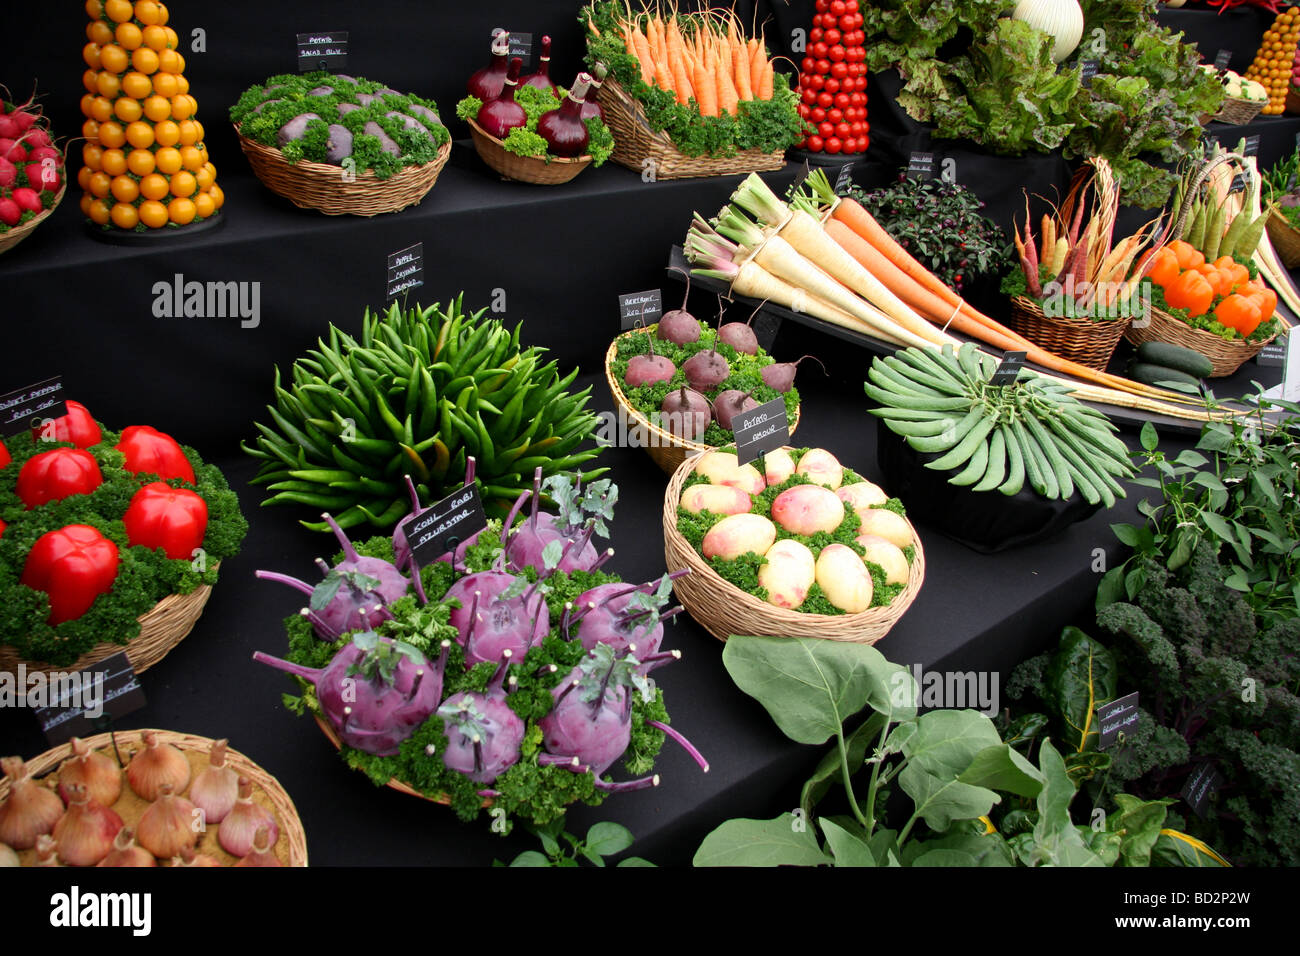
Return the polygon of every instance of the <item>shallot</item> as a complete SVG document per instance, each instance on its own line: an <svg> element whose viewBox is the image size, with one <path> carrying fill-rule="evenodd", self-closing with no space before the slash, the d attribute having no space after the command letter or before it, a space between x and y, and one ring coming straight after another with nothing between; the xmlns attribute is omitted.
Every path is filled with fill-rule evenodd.
<svg viewBox="0 0 1300 956"><path fill-rule="evenodd" d="M183 847L194 847L199 837L201 828L195 806L187 799L175 794L169 784L163 784L158 799L147 808L137 824L138 842L153 855L160 858L170 858L177 855Z"/></svg>
<svg viewBox="0 0 1300 956"><path fill-rule="evenodd" d="M32 780L21 757L10 757L0 760L0 765L9 781L10 789L8 800L0 807L0 842L18 850L26 850L35 846L39 835L51 833L63 812L63 804L55 793Z"/></svg>
<svg viewBox="0 0 1300 956"><path fill-rule="evenodd" d="M234 806L238 795L238 774L225 763L228 740L222 739L213 742L210 752L209 766L198 774L190 790L189 799L203 814L205 823L214 824L220 823Z"/></svg>
<svg viewBox="0 0 1300 956"><path fill-rule="evenodd" d="M146 730L141 733L145 748L135 754L127 768L127 778L132 790L143 799L150 802L157 800L164 785L169 785L174 793L183 793L189 783L191 774L190 762L179 749L169 743L160 743L155 732Z"/></svg>
<svg viewBox="0 0 1300 956"><path fill-rule="evenodd" d="M113 806L120 796L122 787L122 771L115 761L105 753L92 751L82 739L73 737L70 742L71 756L64 762L59 771L59 795L68 803L68 787L75 782L84 784L93 799L105 806Z"/></svg>
<svg viewBox="0 0 1300 956"><path fill-rule="evenodd" d="M269 837L268 848L278 839L279 829L272 813L254 802L252 798L252 782L247 778L241 776L238 781L239 792L235 806L220 824L218 838L222 847L233 856L244 857L249 853L260 828L267 828Z"/></svg>
<svg viewBox="0 0 1300 956"><path fill-rule="evenodd" d="M98 867L156 867L157 863L153 855L138 845L133 829L124 826L118 832L113 844L113 848L106 857L97 864Z"/></svg>
<svg viewBox="0 0 1300 956"><path fill-rule="evenodd" d="M57 845L59 858L68 866L93 866L106 857L112 849L116 835L123 826L122 818L113 810L92 799L84 785L72 784L69 788L70 803L66 812L55 826L52 835Z"/></svg>

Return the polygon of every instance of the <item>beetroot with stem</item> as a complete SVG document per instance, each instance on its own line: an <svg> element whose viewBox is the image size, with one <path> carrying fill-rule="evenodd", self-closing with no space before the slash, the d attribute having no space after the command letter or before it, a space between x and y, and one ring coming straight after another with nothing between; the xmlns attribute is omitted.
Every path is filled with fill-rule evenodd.
<svg viewBox="0 0 1300 956"><path fill-rule="evenodd" d="M512 128L526 126L527 116L522 106L515 102L514 95L518 80L522 60L516 57L511 59L500 94L495 98L484 102L477 115L476 122L488 135L503 140Z"/></svg>
<svg viewBox="0 0 1300 956"><path fill-rule="evenodd" d="M693 440L704 434L712 419L712 408L706 396L684 386L678 390L669 393L661 404L661 416L659 425L674 436L686 440Z"/></svg>
<svg viewBox="0 0 1300 956"><path fill-rule="evenodd" d="M727 430L732 430L735 416L758 407L758 402L751 397L751 393L733 389L721 392L714 401L713 406L714 415L720 426Z"/></svg>
<svg viewBox="0 0 1300 956"><path fill-rule="evenodd" d="M822 366L823 373L827 372L819 359L811 355L806 355L792 363L775 363L764 367L760 373L765 385L781 393L787 393L793 388L795 375L798 366L803 360L811 358Z"/></svg>
<svg viewBox="0 0 1300 956"><path fill-rule="evenodd" d="M630 359L624 376L625 384L632 389L643 385L671 381L677 370L673 362L665 356L658 355L655 350L654 337L647 333L645 337L648 344L648 354L637 355Z"/></svg>
<svg viewBox="0 0 1300 956"><path fill-rule="evenodd" d="M525 732L525 724L507 703L503 682L510 662L508 656L500 665L485 693L464 692L451 696L438 708L437 713L444 722L444 731L448 744L442 758L445 765L479 783L490 783L518 761Z"/></svg>
<svg viewBox="0 0 1300 956"><path fill-rule="evenodd" d="M746 322L732 322L721 325L718 331L719 341L725 343L740 353L751 355L756 355L759 347L756 336L752 329L752 321L765 302L757 307Z"/></svg>
<svg viewBox="0 0 1300 956"><path fill-rule="evenodd" d="M730 376L731 370L727 359L716 350L716 337L714 346L697 353L683 363L683 371L689 385L697 391L706 392L718 387ZM721 321L721 300L719 296L719 324Z"/></svg>
<svg viewBox="0 0 1300 956"><path fill-rule="evenodd" d="M500 96L509 67L509 34L503 31L494 37L491 46L491 59L488 66L475 72L469 79L467 86L467 94L486 102Z"/></svg>
<svg viewBox="0 0 1300 956"><path fill-rule="evenodd" d="M408 644L380 637L372 632L362 632L338 652L324 669L307 668L257 651L252 659L312 682L321 709L346 746L383 757L397 754L400 745L434 712L442 695L443 679L450 642L444 640L438 661L432 666L418 650Z"/></svg>
<svg viewBox="0 0 1300 956"><path fill-rule="evenodd" d="M688 270L686 274L686 287L681 308L664 313L658 324L656 333L658 338L679 345L691 344L699 340L701 333L701 326L698 320L686 310L689 297L691 276Z"/></svg>

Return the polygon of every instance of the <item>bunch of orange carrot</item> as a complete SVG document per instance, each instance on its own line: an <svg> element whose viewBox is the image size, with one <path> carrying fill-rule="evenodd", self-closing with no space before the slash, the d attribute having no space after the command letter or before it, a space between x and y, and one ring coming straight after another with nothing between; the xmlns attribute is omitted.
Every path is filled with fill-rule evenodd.
<svg viewBox="0 0 1300 956"><path fill-rule="evenodd" d="M736 115L740 101L770 99L774 92L774 67L760 38L746 38L734 11L708 10L700 13L684 14L656 6L635 14L630 10L620 24L625 47L639 62L643 82L673 92L680 104L687 105L694 100L702 116Z"/></svg>

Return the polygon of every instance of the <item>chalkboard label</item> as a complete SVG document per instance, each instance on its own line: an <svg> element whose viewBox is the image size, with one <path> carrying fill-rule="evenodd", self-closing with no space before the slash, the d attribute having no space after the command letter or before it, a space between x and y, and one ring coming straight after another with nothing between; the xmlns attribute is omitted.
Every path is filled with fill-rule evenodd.
<svg viewBox="0 0 1300 956"><path fill-rule="evenodd" d="M1230 184L1229 193L1244 192L1247 185L1247 180L1244 173L1238 173L1233 178Z"/></svg>
<svg viewBox="0 0 1300 956"><path fill-rule="evenodd" d="M1090 59L1080 61L1081 73L1081 85L1086 88L1091 88L1093 78L1099 71L1099 61Z"/></svg>
<svg viewBox="0 0 1300 956"><path fill-rule="evenodd" d="M934 177L935 169L935 154L931 152L912 151L910 155L906 174L908 178L920 180L929 180Z"/></svg>
<svg viewBox="0 0 1300 956"><path fill-rule="evenodd" d="M737 415L732 422L739 464L744 464L753 461L761 455L786 445L789 440L789 429L784 396L780 396L749 411Z"/></svg>
<svg viewBox="0 0 1300 956"><path fill-rule="evenodd" d="M1015 382L1027 359L1027 351L1005 351L1001 361L990 380L990 384L1000 386L1009 385Z"/></svg>
<svg viewBox="0 0 1300 956"><path fill-rule="evenodd" d="M1256 365L1270 367L1286 367L1288 337L1287 333L1283 332L1272 342L1266 345L1256 356Z"/></svg>
<svg viewBox="0 0 1300 956"><path fill-rule="evenodd" d="M811 173L810 163L805 159L802 167L799 171L786 194L788 199L794 197ZM1297 134L1297 138L1300 139L1300 134Z"/></svg>
<svg viewBox="0 0 1300 956"><path fill-rule="evenodd" d="M532 34L507 31L503 28L497 27L492 31L491 38L495 40L501 33L508 33L509 41L509 51L508 56L521 58L524 66L529 66L531 62L532 44Z"/></svg>
<svg viewBox="0 0 1300 956"><path fill-rule="evenodd" d="M1244 138L1244 142L1242 155L1246 157L1255 156L1258 154L1261 139L1260 134L1252 134Z"/></svg>
<svg viewBox="0 0 1300 956"><path fill-rule="evenodd" d="M40 674L25 674L25 664L19 664L17 676L20 684L25 684L28 701L43 700L33 710L42 731L51 746L62 744L74 736L85 737L105 730L112 719L120 718L145 706L145 695L126 653L121 652L83 670ZM9 675L0 675L1 681Z"/></svg>
<svg viewBox="0 0 1300 956"><path fill-rule="evenodd" d="M853 160L842 166L836 179L834 189L837 194L845 192L853 185L852 172L852 168L855 164Z"/></svg>
<svg viewBox="0 0 1300 956"><path fill-rule="evenodd" d="M299 72L309 72L317 70L336 72L346 65L348 55L349 31L329 31L323 32L297 34L297 60Z"/></svg>
<svg viewBox="0 0 1300 956"><path fill-rule="evenodd" d="M1207 816L1211 801L1224 782L1224 778L1212 763L1199 764L1189 777L1180 794L1196 814L1203 819Z"/></svg>
<svg viewBox="0 0 1300 956"><path fill-rule="evenodd" d="M663 314L662 293L660 288L619 295L619 309L621 329L625 331L656 323Z"/></svg>
<svg viewBox="0 0 1300 956"><path fill-rule="evenodd" d="M389 255L387 261L386 302L390 303L400 295L423 285L423 244L420 242Z"/></svg>
<svg viewBox="0 0 1300 956"><path fill-rule="evenodd" d="M1097 708L1097 716L1099 737L1097 745L1097 750L1105 750L1117 741L1121 734L1129 737L1137 727L1139 692L1135 692Z"/></svg>
<svg viewBox="0 0 1300 956"><path fill-rule="evenodd" d="M8 437L26 432L46 419L58 418L66 413L61 376L57 376L0 396L0 437Z"/></svg>
<svg viewBox="0 0 1300 956"><path fill-rule="evenodd" d="M486 526L487 521L477 486L470 483L422 513L406 520L401 526L418 565L430 564L482 531Z"/></svg>
<svg viewBox="0 0 1300 956"><path fill-rule="evenodd" d="M1232 51L1227 49L1219 49L1215 56L1214 67L1221 72L1227 70L1232 57Z"/></svg>

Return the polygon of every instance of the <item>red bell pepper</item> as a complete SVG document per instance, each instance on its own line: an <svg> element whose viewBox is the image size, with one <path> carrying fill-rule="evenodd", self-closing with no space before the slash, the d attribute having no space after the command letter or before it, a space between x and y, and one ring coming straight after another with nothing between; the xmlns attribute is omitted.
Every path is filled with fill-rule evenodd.
<svg viewBox="0 0 1300 956"><path fill-rule="evenodd" d="M204 540L208 518L208 509L204 499L189 489L175 489L159 481L144 485L134 496L123 518L130 544L143 546L150 549L162 548L170 559L189 559Z"/></svg>
<svg viewBox="0 0 1300 956"><path fill-rule="evenodd" d="M56 625L81 617L91 606L98 596L110 590L117 576L119 564L119 553L116 545L94 528L86 525L70 525L47 533L38 539L30 551L20 581L24 586L47 593L50 605L49 624Z"/></svg>
<svg viewBox="0 0 1300 956"><path fill-rule="evenodd" d="M2 519L0 519L0 538L2 538L5 530L7 526L6 522Z"/></svg>
<svg viewBox="0 0 1300 956"><path fill-rule="evenodd" d="M124 469L136 474L144 473L153 474L164 480L179 478L191 484L196 482L195 473L179 444L172 437L149 426L129 426L123 430L120 441L115 447L125 455Z"/></svg>
<svg viewBox="0 0 1300 956"><path fill-rule="evenodd" d="M85 449L97 444L102 440L102 434L98 425L85 407L77 401L66 400L66 414L34 427L33 436L35 440L70 442L79 448Z"/></svg>
<svg viewBox="0 0 1300 956"><path fill-rule="evenodd" d="M88 494L100 486L104 480L94 456L81 449L61 447L34 456L25 463L19 473L16 488L17 494L29 510L51 501L58 501L75 494Z"/></svg>
<svg viewBox="0 0 1300 956"><path fill-rule="evenodd" d="M3 442L4 441L0 441L0 470L9 465L12 459L11 456Z"/></svg>

